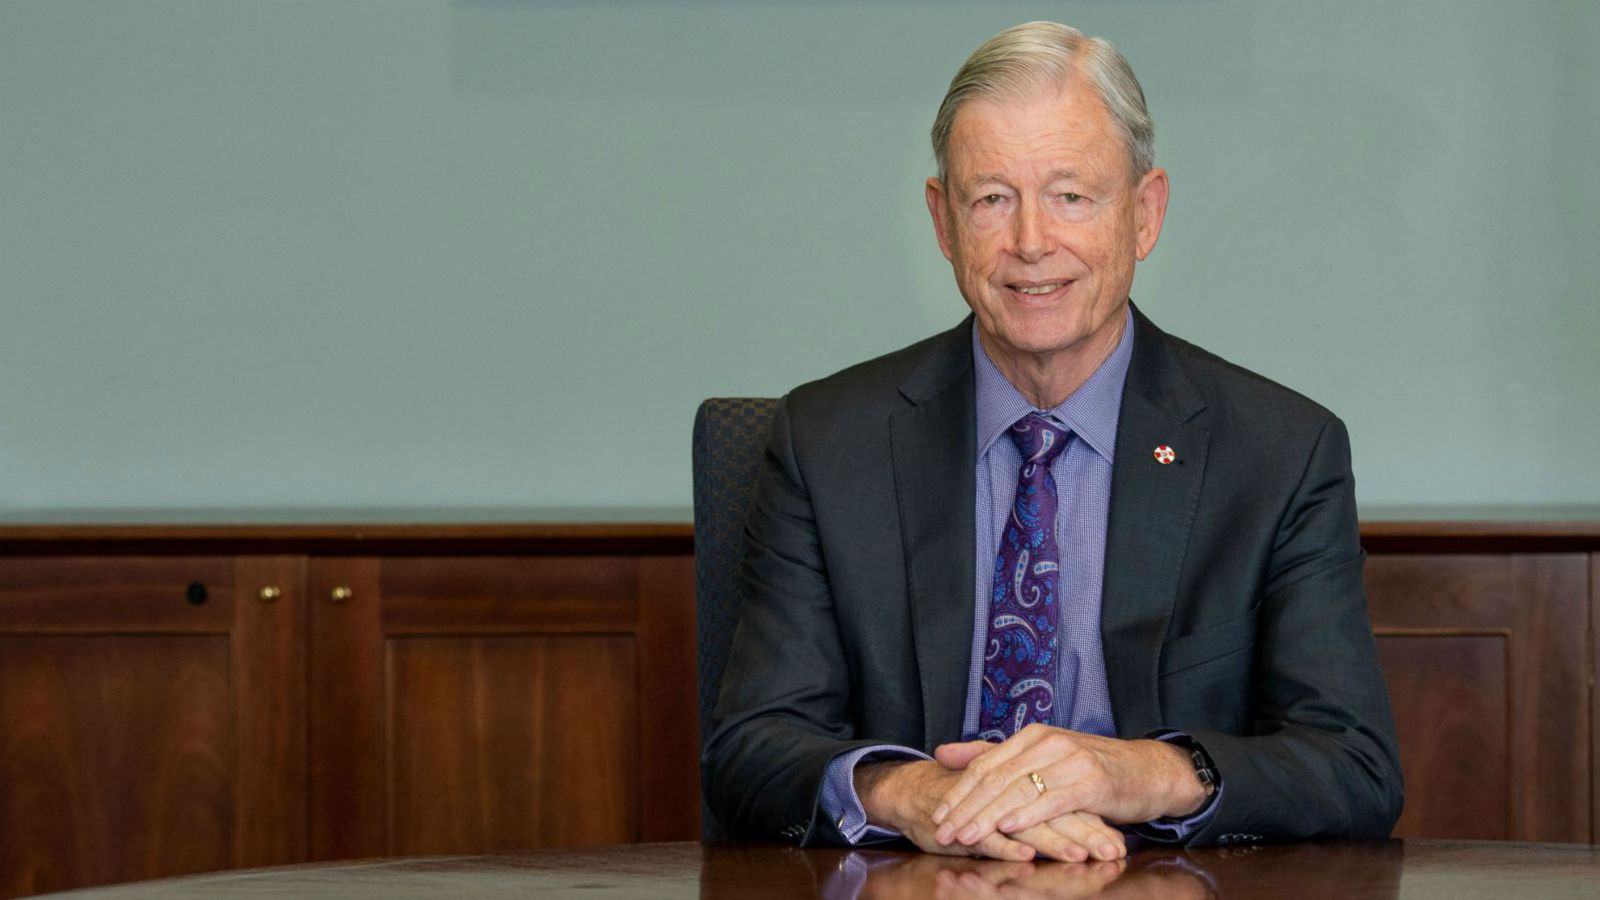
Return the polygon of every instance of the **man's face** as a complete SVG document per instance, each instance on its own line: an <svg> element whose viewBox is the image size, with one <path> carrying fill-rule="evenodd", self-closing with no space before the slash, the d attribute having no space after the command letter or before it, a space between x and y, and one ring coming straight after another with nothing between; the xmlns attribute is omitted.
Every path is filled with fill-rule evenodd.
<svg viewBox="0 0 1600 900"><path fill-rule="evenodd" d="M954 121L948 151L946 180L929 179L926 192L941 248L952 264L959 289L975 313L984 345L997 362L1045 364L1065 359L1104 359L1119 334L1137 260L1144 259L1156 244L1167 199L1167 176L1158 168L1135 180L1125 142L1097 94L1085 79L1073 78L1063 89L1010 99L973 99L961 105Z"/></svg>

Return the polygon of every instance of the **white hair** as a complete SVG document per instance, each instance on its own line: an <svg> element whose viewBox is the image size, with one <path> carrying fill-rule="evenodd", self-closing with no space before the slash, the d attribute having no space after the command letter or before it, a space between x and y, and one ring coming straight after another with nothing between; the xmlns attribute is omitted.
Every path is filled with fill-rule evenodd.
<svg viewBox="0 0 1600 900"><path fill-rule="evenodd" d="M931 136L940 179L947 176L949 140L957 110L968 99L1008 97L1059 87L1075 76L1087 76L1125 139L1135 179L1150 170L1154 164L1154 124L1148 112L1142 90L1128 62L1109 40L1087 36L1077 29L1054 22L1035 21L1008 28L984 43L967 59L953 79L937 113Z"/></svg>

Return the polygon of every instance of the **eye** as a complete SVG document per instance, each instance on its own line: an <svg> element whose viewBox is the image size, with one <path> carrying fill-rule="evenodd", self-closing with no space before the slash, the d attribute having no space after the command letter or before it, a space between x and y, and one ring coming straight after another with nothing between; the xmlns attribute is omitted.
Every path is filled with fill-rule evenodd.
<svg viewBox="0 0 1600 900"><path fill-rule="evenodd" d="M997 194L988 194L979 199L980 204L987 206L994 206L1004 201L1004 196Z"/></svg>
<svg viewBox="0 0 1600 900"><path fill-rule="evenodd" d="M1061 199L1068 203L1076 203L1085 199L1083 196L1073 192L1067 192L1059 195Z"/></svg>

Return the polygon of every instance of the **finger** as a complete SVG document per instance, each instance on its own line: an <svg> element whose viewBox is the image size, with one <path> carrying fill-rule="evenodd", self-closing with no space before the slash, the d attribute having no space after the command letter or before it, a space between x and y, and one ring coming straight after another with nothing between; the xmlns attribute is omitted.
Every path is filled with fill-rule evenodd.
<svg viewBox="0 0 1600 900"><path fill-rule="evenodd" d="M1081 862L1090 858L1090 845L1079 839L1081 835L1087 833L1086 829L1078 829L1076 833L1063 829L1058 829L1050 825L1040 825L1009 835L1011 839L1033 848L1037 856L1069 862Z"/></svg>
<svg viewBox="0 0 1600 900"><path fill-rule="evenodd" d="M1064 749L1072 744L1051 741L1000 764L989 764L986 757L968 769L984 767L983 777L964 799L950 810L941 829L947 826L954 832L953 839L969 844L995 830L1003 818L1013 824L1007 831L1016 831L1036 825L1062 814L1084 808L1080 801L1083 791L1076 789L1074 775L1085 768L1080 754L1059 758Z"/></svg>
<svg viewBox="0 0 1600 900"><path fill-rule="evenodd" d="M1087 819L1100 837L1101 843L1098 848L1091 844L1091 850L1097 859L1104 861L1115 861L1125 859L1127 855L1127 837L1118 829L1105 822L1100 817L1085 813L1078 813L1077 815Z"/></svg>
<svg viewBox="0 0 1600 900"><path fill-rule="evenodd" d="M1093 782L1079 774L1083 767L1074 760L1069 760L1040 772L1047 789L1041 792L1034 784L1034 793L1024 801L1006 807L996 802L994 812L996 830L1009 833L1032 827L1065 814L1095 807L1101 792L1096 790ZM1015 794L1025 796L1025 792L1019 791ZM984 817L981 811L975 818Z"/></svg>
<svg viewBox="0 0 1600 900"><path fill-rule="evenodd" d="M934 758L946 768L957 770L964 769L974 760L1001 745L985 741L969 741L940 745L935 749Z"/></svg>
<svg viewBox="0 0 1600 900"><path fill-rule="evenodd" d="M1041 754L1034 748L1048 732L1040 726L1030 726L980 756L967 765L960 779L948 790L935 810L932 821L940 824L940 840L954 840L957 833L968 825L973 815L991 802L1007 785L1025 772L1044 767L1050 760L1048 754ZM1056 742L1056 749L1061 749L1060 742Z"/></svg>
<svg viewBox="0 0 1600 900"><path fill-rule="evenodd" d="M1120 859L1125 853L1125 842L1120 834L1109 827L1096 815L1084 813L1073 813L1053 819L1045 826L1084 848L1093 859L1104 861Z"/></svg>
<svg viewBox="0 0 1600 900"><path fill-rule="evenodd" d="M1016 840L1008 836L995 833L976 844L972 849L979 854L990 858L1015 862L1029 862L1036 856L1036 849L1027 843Z"/></svg>
<svg viewBox="0 0 1600 900"><path fill-rule="evenodd" d="M933 811L933 820L937 823L944 823L951 810L960 805L979 783L987 772L1023 753L1038 740L1037 725L1030 725L1000 743L993 745L964 765L962 775L950 788Z"/></svg>

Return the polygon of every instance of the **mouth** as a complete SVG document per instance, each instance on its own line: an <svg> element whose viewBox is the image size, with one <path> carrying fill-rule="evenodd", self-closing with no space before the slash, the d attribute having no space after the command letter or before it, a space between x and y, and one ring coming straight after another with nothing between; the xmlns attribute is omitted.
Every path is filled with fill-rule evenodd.
<svg viewBox="0 0 1600 900"><path fill-rule="evenodd" d="M1059 280L1057 281L1022 281L1007 283L1006 287L1009 292L1020 299L1035 302L1052 299L1065 292L1073 282L1069 280Z"/></svg>

